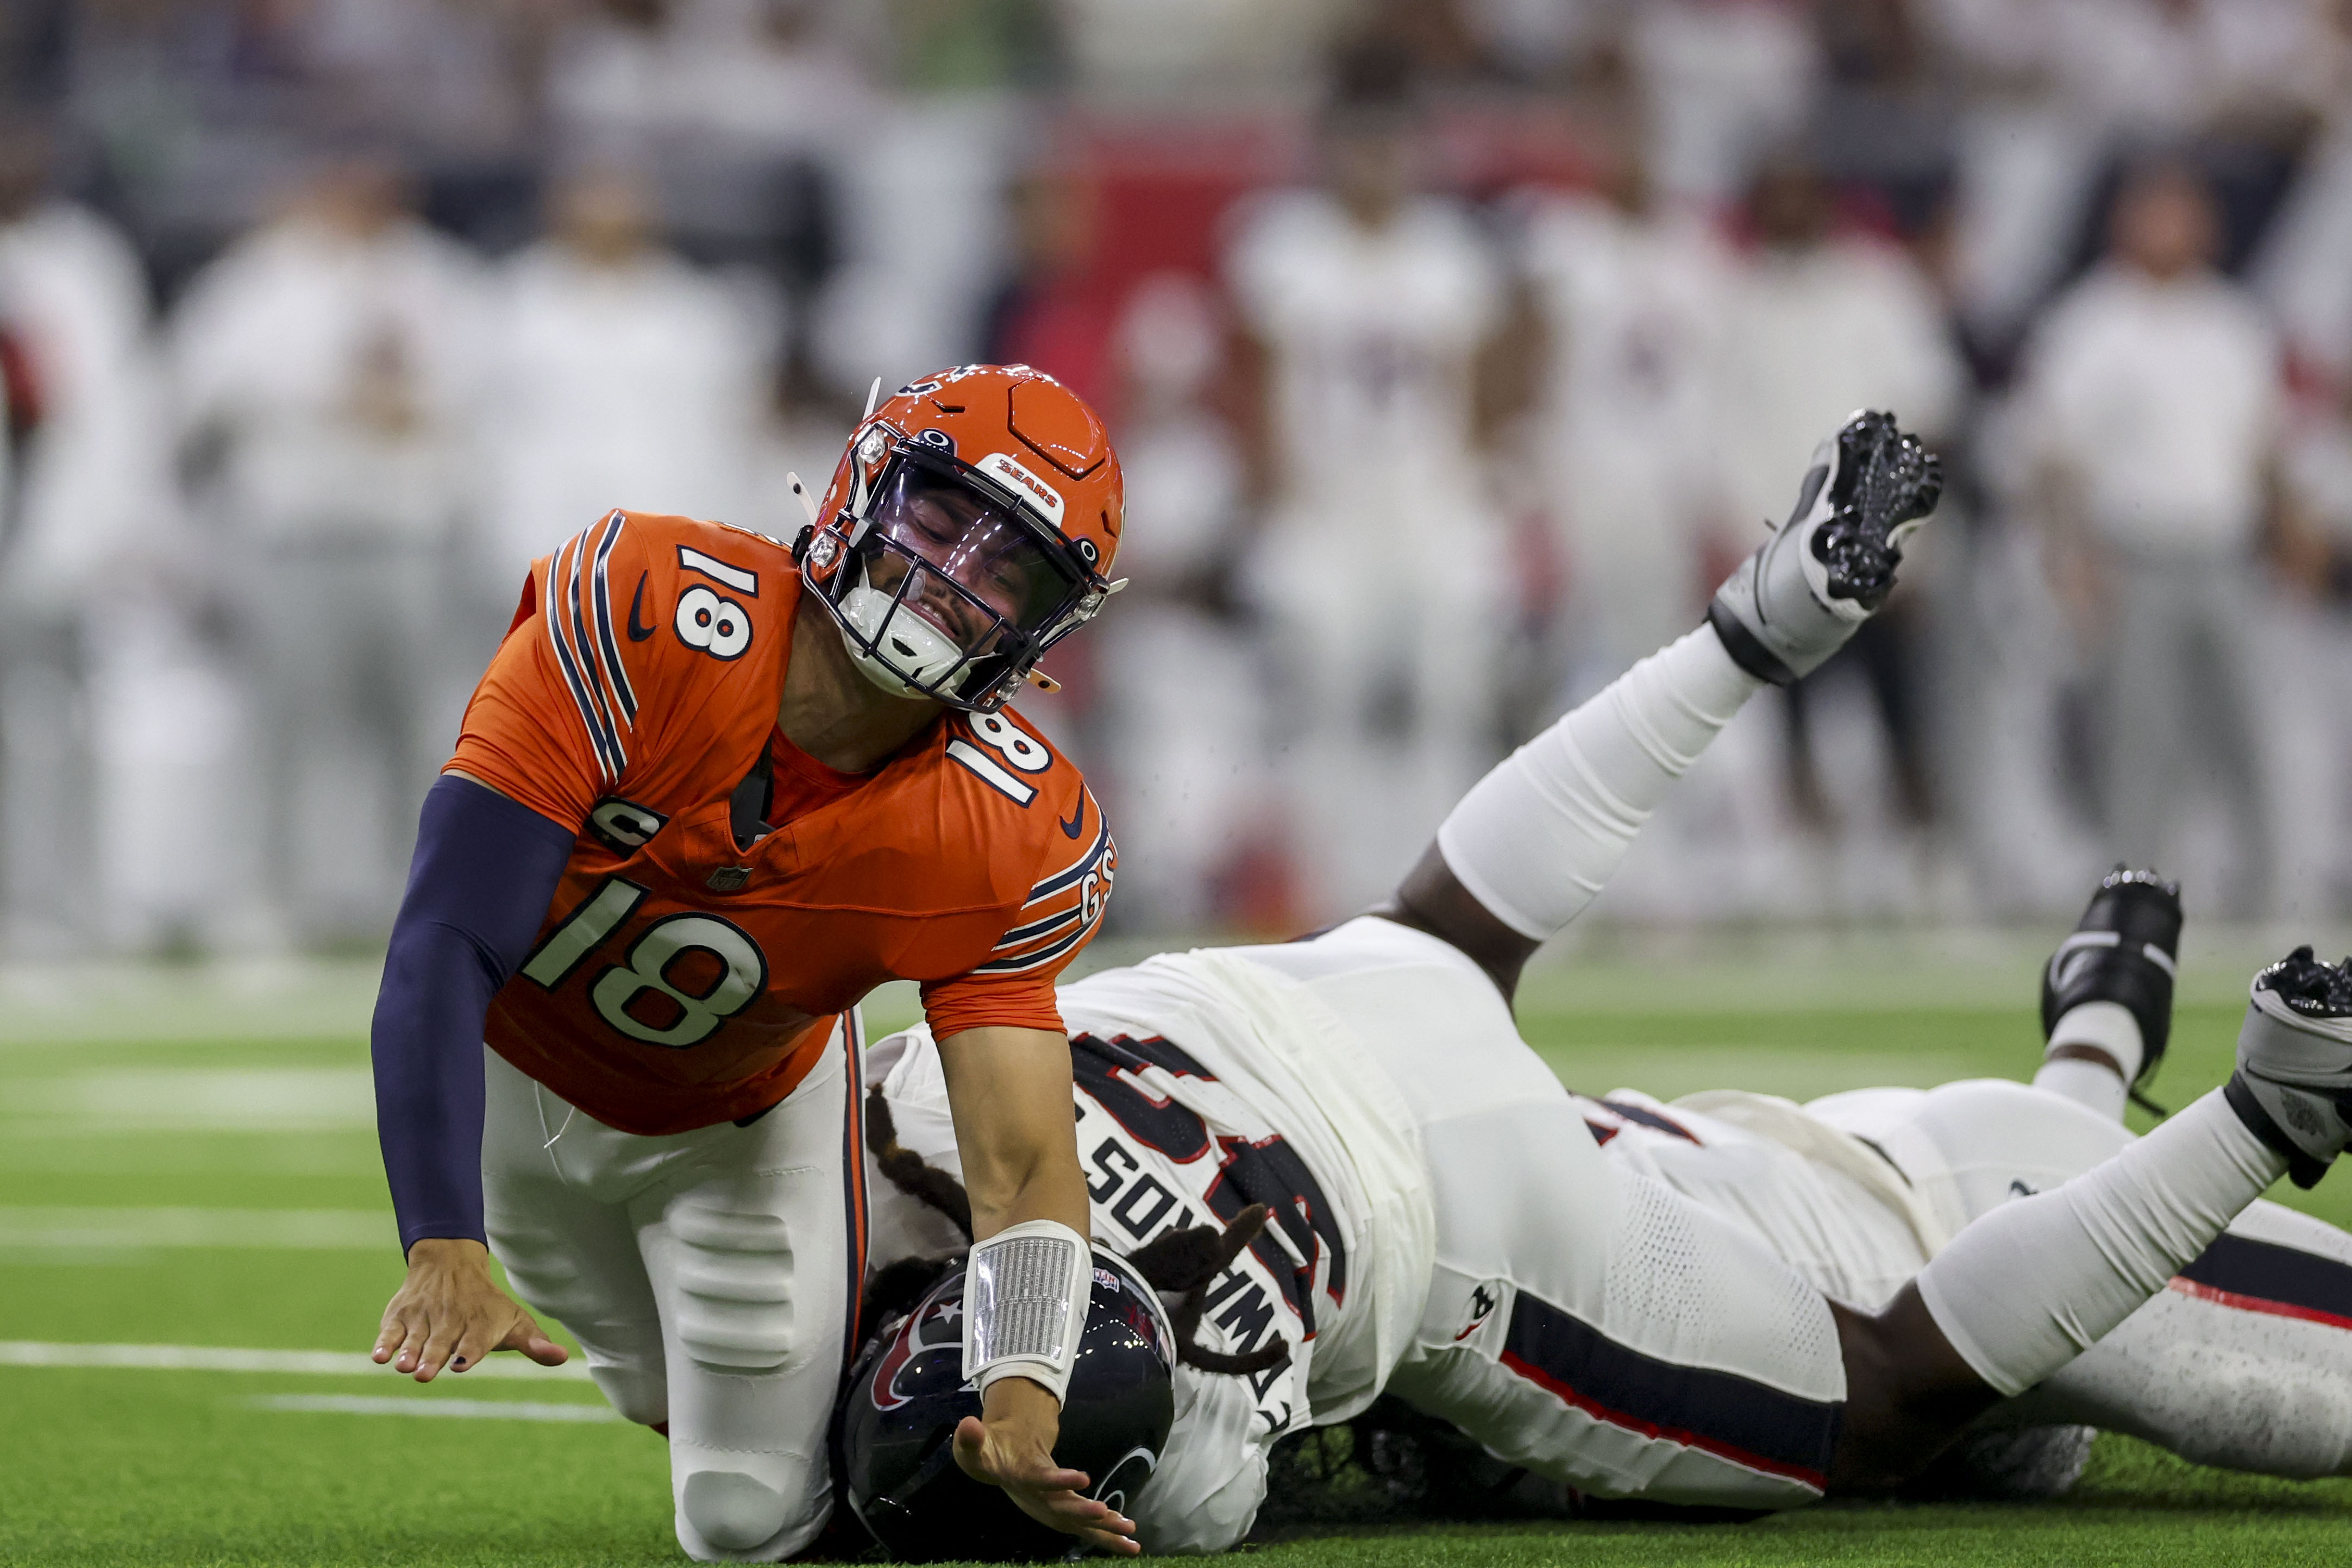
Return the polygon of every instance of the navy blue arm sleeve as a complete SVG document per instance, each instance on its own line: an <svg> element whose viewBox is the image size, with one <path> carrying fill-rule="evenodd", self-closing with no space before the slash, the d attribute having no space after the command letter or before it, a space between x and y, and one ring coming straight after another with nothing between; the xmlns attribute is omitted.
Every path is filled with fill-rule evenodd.
<svg viewBox="0 0 2352 1568"><path fill-rule="evenodd" d="M408 884L392 935L371 1031L380 1143L404 1251L421 1237L486 1239L480 1165L485 1114L483 1031L491 999L530 952L574 843L573 833L477 782L444 775L431 788L425 802Z"/></svg>

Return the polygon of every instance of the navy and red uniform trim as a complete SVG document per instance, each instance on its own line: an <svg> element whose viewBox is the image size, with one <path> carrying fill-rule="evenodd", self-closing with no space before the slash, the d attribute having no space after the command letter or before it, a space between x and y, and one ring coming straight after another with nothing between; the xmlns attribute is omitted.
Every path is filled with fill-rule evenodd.
<svg viewBox="0 0 2352 1568"><path fill-rule="evenodd" d="M843 1155L845 1177L845 1215L850 1267L847 1271L847 1304L842 1376L845 1383L863 1343L861 1315L869 1240L866 1175L865 1103L863 1056L866 1045L861 1011L855 1005L841 1017L845 1056L846 1086Z"/></svg>
<svg viewBox="0 0 2352 1568"><path fill-rule="evenodd" d="M1514 1300L1501 1364L1593 1418L1641 1436L1696 1449L1747 1468L1794 1481L1816 1492L1823 1491L1842 1419L1843 1403L1809 1400L1730 1373L1680 1365L1620 1345L1580 1320L1521 1290Z"/></svg>
<svg viewBox="0 0 2352 1568"><path fill-rule="evenodd" d="M2352 1266L2294 1247L2225 1233L2168 1283L2172 1290L2235 1309L2352 1330Z"/></svg>
<svg viewBox="0 0 2352 1568"><path fill-rule="evenodd" d="M1687 1129L1671 1119L1637 1104L1611 1099L1591 1100L1580 1096L1620 1119L1621 1122L1631 1122L1696 1143L1701 1141ZM1605 1146L1622 1130L1622 1126L1594 1120L1587 1115L1585 1122L1596 1143Z"/></svg>

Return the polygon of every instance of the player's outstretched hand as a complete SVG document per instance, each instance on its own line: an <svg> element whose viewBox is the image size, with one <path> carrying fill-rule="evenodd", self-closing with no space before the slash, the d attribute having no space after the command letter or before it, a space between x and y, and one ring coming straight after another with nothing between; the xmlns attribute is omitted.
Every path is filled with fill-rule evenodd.
<svg viewBox="0 0 2352 1568"><path fill-rule="evenodd" d="M492 1351L517 1351L541 1365L555 1366L568 1361L568 1352L547 1337L532 1317L497 1287L490 1275L488 1250L480 1242L459 1239L423 1239L410 1248L407 1278L385 1310L372 1358L423 1383L431 1381L445 1366L461 1374Z"/></svg>
<svg viewBox="0 0 2352 1568"><path fill-rule="evenodd" d="M1003 1378L990 1386L983 1402L985 1419L965 1416L954 1433L954 1458L964 1471L977 1480L1000 1487L1032 1518L1095 1549L1119 1554L1139 1553L1133 1522L1084 1492L1090 1478L1055 1464L1051 1449L1058 1432L1058 1404L1045 1387L1018 1376Z"/></svg>

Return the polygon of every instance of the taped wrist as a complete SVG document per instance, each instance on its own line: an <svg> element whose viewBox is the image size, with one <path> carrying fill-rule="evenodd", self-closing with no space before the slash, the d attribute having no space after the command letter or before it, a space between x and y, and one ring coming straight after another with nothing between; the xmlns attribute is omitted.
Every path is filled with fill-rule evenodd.
<svg viewBox="0 0 2352 1568"><path fill-rule="evenodd" d="M1085 1325L1092 1282L1092 1257L1087 1240L1069 1226L1049 1220L1033 1220L1013 1225L972 1247L964 1301L963 1371L982 1393L1002 1376L1021 1375L1045 1386L1058 1400L1064 1398Z"/></svg>

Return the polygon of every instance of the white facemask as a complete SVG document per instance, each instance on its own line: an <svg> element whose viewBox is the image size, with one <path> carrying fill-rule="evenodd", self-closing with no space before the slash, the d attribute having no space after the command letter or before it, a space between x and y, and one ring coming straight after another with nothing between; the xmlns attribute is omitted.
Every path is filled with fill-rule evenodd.
<svg viewBox="0 0 2352 1568"><path fill-rule="evenodd" d="M962 648L912 610L893 615L900 606L892 595L866 584L849 589L838 606L845 627L845 642L853 659L868 679L884 690L901 696L929 696L916 683L934 684L945 677L964 658ZM846 634L848 628L876 646L889 660L888 666Z"/></svg>

